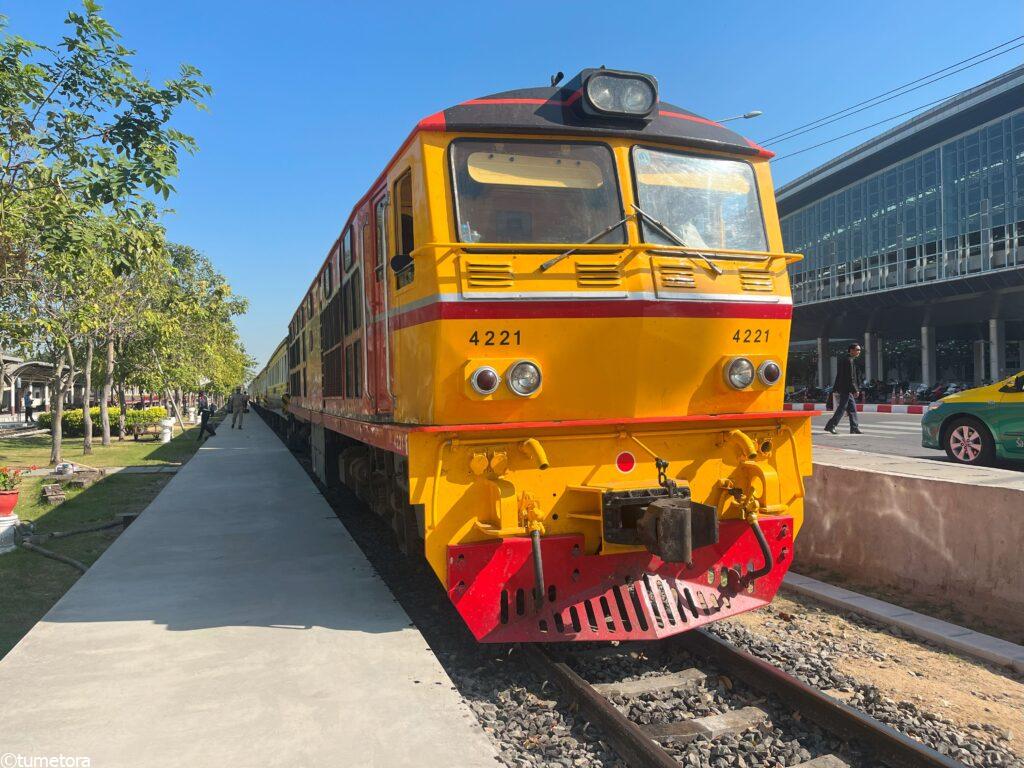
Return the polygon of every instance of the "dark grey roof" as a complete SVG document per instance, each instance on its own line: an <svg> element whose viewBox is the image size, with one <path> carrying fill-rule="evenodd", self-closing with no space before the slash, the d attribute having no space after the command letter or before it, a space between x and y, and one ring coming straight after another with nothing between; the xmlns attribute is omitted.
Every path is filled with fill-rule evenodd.
<svg viewBox="0 0 1024 768"><path fill-rule="evenodd" d="M779 188L776 192L780 216L785 216L860 179L871 175L906 158L984 123L1022 108L1024 104L1024 64L963 92L840 155Z"/></svg>

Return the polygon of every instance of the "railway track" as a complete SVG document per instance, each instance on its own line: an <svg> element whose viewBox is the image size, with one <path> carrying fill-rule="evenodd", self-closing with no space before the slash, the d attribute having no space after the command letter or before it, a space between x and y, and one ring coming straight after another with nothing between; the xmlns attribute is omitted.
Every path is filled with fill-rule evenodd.
<svg viewBox="0 0 1024 768"><path fill-rule="evenodd" d="M680 763L660 742L688 742L703 738L713 741L727 735L736 735L770 722L770 713L757 706L743 706L726 712L665 723L639 724L626 717L612 701L613 697L621 702L648 694L698 688L710 676L696 667L623 682L589 683L568 664L553 657L544 646L524 645L520 650L537 675L558 687L570 705L578 709L631 768L678 768ZM708 632L695 629L677 640L693 657L699 657L764 694L776 695L784 704L832 734L871 753L876 760L894 768L963 768L963 764L939 753ZM848 768L849 762L834 754L823 754L800 763L796 768Z"/></svg>

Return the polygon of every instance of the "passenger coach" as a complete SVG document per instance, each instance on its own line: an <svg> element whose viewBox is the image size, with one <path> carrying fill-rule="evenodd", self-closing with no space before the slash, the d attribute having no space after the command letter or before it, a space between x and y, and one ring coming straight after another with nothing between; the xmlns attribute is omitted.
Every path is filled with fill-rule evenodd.
<svg viewBox="0 0 1024 768"><path fill-rule="evenodd" d="M783 411L783 387L792 308L786 267L800 257L783 253L766 150L717 123L659 100L655 78L638 73L587 69L565 85L514 91L467 101L421 120L353 211L289 324L286 351L291 435L308 441L316 472L325 483L345 482L393 526L404 549L424 554L469 628L482 641L654 638L676 633L769 603L787 570L803 512L803 479L811 469L809 415Z"/></svg>

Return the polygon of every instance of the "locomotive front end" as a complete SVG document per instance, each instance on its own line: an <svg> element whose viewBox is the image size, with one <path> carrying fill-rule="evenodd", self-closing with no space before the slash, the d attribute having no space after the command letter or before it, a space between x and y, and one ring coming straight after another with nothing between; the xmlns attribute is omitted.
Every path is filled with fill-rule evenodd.
<svg viewBox="0 0 1024 768"><path fill-rule="evenodd" d="M418 432L410 436L410 456L434 456L433 468L412 466L414 473L432 476L419 497L426 515L427 554L463 619L479 640L497 642L575 640L654 639L686 630L770 603L789 565L803 510L802 475L809 473L809 429L806 421L764 414L630 424L541 426L459 434Z"/></svg>
<svg viewBox="0 0 1024 768"><path fill-rule="evenodd" d="M770 603L790 563L804 513L804 479L811 471L810 414L782 409L792 306L786 265L801 257L784 252L766 151L719 124L659 100L657 80L645 74L602 69L586 70L563 85L514 91L463 102L422 120L351 213L294 316L280 351L279 387L287 386L286 425L289 442L309 445L313 469L326 485L342 481L392 526L404 551L424 555L474 637L485 642L650 639L681 632Z"/></svg>
<svg viewBox="0 0 1024 768"><path fill-rule="evenodd" d="M803 515L803 479L811 469L809 416L782 410L791 309L786 265L800 257L783 252L766 153L719 126L657 101L653 77L593 69L544 99L508 94L468 102L444 113L446 130L423 138L425 160L434 164L436 238L413 253L418 279L428 269L437 275L406 300L429 323L398 323L395 372L400 420L420 423L408 435L409 500L417 511L427 557L468 627L481 642L657 639L770 603L788 568Z"/></svg>

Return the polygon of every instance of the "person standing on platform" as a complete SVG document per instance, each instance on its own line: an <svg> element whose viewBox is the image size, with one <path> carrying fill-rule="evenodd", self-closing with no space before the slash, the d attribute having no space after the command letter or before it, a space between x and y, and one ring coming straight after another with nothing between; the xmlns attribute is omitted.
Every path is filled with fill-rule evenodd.
<svg viewBox="0 0 1024 768"><path fill-rule="evenodd" d="M861 346L855 343L848 346L847 355L839 359L832 395L834 403L834 412L825 427L825 431L834 434L838 434L836 428L844 413L848 414L851 434L861 434L856 407L855 399L859 392L856 364L856 359L861 353Z"/></svg>
<svg viewBox="0 0 1024 768"><path fill-rule="evenodd" d="M30 391L26 391L23 400L23 404L26 424L34 423L33 414L34 409L32 396Z"/></svg>
<svg viewBox="0 0 1024 768"><path fill-rule="evenodd" d="M205 393L201 391L197 403L200 416L200 428L197 439L199 441L203 440L204 432L211 436L215 436L216 432L208 423L213 411L213 409Z"/></svg>
<svg viewBox="0 0 1024 768"><path fill-rule="evenodd" d="M234 429L237 423L238 429L242 429L245 408L246 406L246 395L242 393L241 387L236 387L235 391L230 398L230 406L232 413L232 421L231 428Z"/></svg>

